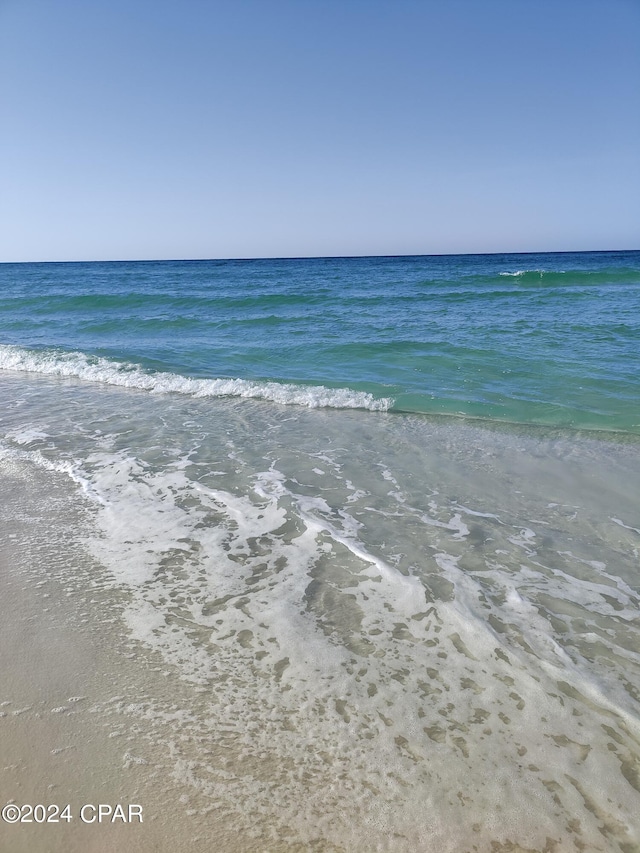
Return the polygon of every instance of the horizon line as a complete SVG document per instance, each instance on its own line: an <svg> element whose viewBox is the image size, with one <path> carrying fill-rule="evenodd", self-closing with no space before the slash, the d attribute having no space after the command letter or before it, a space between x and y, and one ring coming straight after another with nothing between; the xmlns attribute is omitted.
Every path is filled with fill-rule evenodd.
<svg viewBox="0 0 640 853"><path fill-rule="evenodd" d="M459 257L484 256L527 255L605 254L610 253L629 253L640 252L640 248L624 249L613 249L578 250L547 250L491 252L454 252L403 254L382 254L378 255L362 254L347 255L269 256L182 258L108 258L52 260L8 261L0 261L0 264L74 264L90 263L196 263L219 262L281 261L344 260L353 260L370 258L375 259L424 258Z"/></svg>

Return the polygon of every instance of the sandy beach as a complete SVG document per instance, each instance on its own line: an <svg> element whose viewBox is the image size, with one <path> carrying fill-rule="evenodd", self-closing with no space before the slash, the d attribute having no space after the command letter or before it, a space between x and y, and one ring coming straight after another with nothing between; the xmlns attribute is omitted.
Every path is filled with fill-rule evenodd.
<svg viewBox="0 0 640 853"><path fill-rule="evenodd" d="M633 850L639 736L635 711L637 536L629 508L638 505L639 464L634 442L576 437L388 416L369 423L364 442L358 413L285 412L271 404L180 402L120 389L129 424L177 433L166 418L190 425L185 436L226 433L226 445L200 443L185 465L174 451L162 462L158 440L141 437L126 435L126 454L97 433L76 434L73 468L46 448L67 446L63 433L45 439L23 429L3 452L2 639L2 796L7 803L69 803L75 820L54 825L1 825L2 841L13 851L210 850L321 851L500 850ZM83 804L141 805L144 820L96 826L78 820ZM81 395L83 416L113 426L113 395L67 383L64 394ZM31 400L11 415L24 423L60 391L54 380L39 380ZM152 415L162 405L162 426ZM329 510L327 496L344 511Z"/></svg>
<svg viewBox="0 0 640 853"><path fill-rule="evenodd" d="M640 3L627 0L362 2L274 0L204 2L0 0L0 82L3 126L0 219L0 853L640 853L640 172L638 168Z"/></svg>

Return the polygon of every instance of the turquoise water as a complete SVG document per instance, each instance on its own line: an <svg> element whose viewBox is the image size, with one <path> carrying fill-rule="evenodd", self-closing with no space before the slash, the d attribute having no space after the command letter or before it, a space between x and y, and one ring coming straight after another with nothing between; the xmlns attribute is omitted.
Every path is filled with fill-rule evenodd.
<svg viewBox="0 0 640 853"><path fill-rule="evenodd" d="M451 414L508 421L640 433L640 252L544 254L232 261L7 264L0 266L0 366L81 375L94 381L149 385L149 376L160 373L158 388L195 393L261 396L281 402ZM189 387L182 379L239 381Z"/></svg>
<svg viewBox="0 0 640 853"><path fill-rule="evenodd" d="M587 850L596 853L629 853L640 849L640 406L640 252L551 255L0 265L0 575L0 621L11 642L1 645L0 740L19 756L0 775L0 802L41 790L48 760L57 762L57 802L101 802L96 780L108 779L121 800L144 804L146 825L163 825L165 846L177 852L366 853ZM55 671L25 699L19 693L29 668L6 652L40 629L38 614L47 614L43 645L54 655L62 637L97 661L91 678L67 670L63 694ZM0 825L0 848L12 849L14 828ZM25 850L55 849L21 834ZM27 622L6 603L27 600ZM140 853L158 848L141 833Z"/></svg>

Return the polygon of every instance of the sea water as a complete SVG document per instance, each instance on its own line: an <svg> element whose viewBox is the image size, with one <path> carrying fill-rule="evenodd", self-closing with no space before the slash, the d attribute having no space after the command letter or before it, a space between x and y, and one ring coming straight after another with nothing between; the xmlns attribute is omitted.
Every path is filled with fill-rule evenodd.
<svg viewBox="0 0 640 853"><path fill-rule="evenodd" d="M136 731L137 751L124 751L123 768L158 789L179 813L175 849L201 849L216 838L220 850L635 851L640 843L640 633L640 253L554 255L3 265L0 305L0 463L6 483L24 482L33 504L15 566L46 610L62 600L80 626L101 625L116 661L83 712L118 731ZM4 494L7 542L24 516Z"/></svg>

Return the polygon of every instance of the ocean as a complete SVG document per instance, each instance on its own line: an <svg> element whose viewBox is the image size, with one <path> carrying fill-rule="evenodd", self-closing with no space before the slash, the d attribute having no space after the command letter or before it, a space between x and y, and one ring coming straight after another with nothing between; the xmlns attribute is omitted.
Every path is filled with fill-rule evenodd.
<svg viewBox="0 0 640 853"><path fill-rule="evenodd" d="M92 802L99 792L144 804L149 818L142 827L125 827L116 849L254 851L556 851L639 851L640 830L640 252L252 260L1 264L0 276L0 502L3 516L0 571L4 628L0 706L0 744L14 756L0 773L2 801ZM13 850L87 850L88 827L0 825Z"/></svg>

